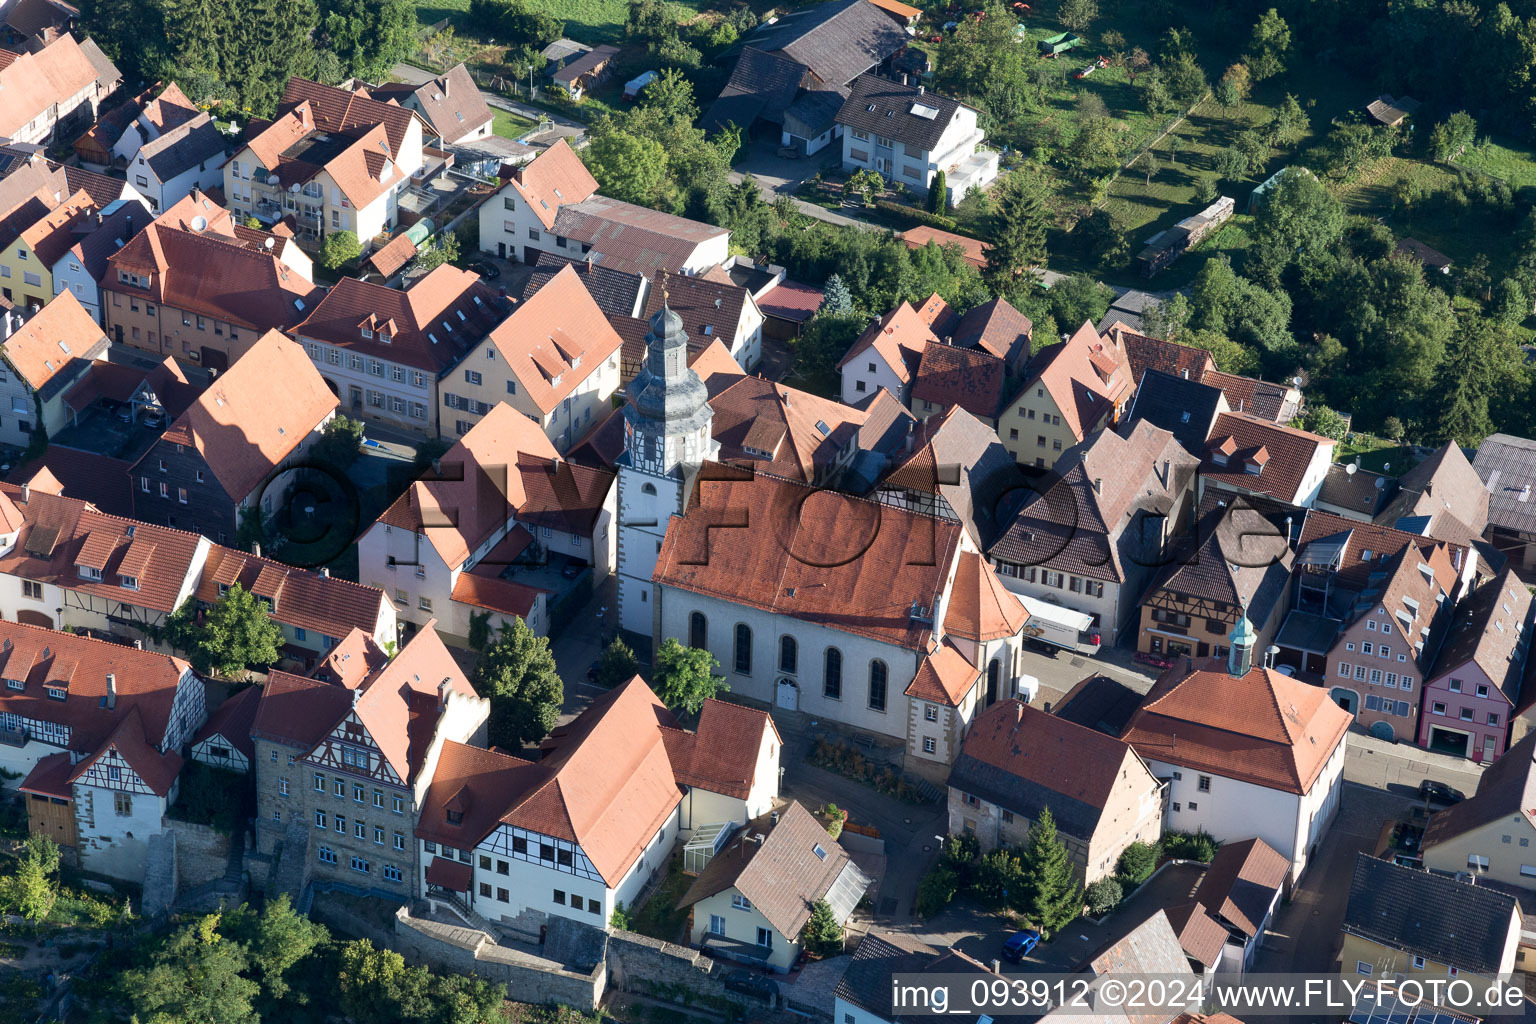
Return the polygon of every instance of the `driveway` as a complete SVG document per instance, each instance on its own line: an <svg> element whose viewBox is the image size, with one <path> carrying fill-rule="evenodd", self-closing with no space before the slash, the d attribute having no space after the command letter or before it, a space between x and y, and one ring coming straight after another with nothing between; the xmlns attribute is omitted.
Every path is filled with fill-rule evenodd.
<svg viewBox="0 0 1536 1024"><path fill-rule="evenodd" d="M841 152L830 147L815 155L798 159L786 159L777 155L777 145L771 140L748 141L743 155L734 166L729 179L737 184L749 174L756 180L765 202L771 203L781 196L789 196L803 214L834 224L873 226L858 218L831 211L795 197L794 192L800 183L824 168L837 166L838 158L832 154Z"/></svg>

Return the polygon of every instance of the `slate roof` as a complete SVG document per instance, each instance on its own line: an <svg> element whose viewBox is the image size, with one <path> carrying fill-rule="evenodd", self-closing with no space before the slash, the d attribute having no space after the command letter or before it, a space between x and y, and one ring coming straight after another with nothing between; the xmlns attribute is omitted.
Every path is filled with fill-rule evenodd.
<svg viewBox="0 0 1536 1024"><path fill-rule="evenodd" d="M556 234L588 246L596 262L622 270L649 276L663 271L678 275L699 246L728 232L723 228L599 195L593 195L582 201L560 205L550 229Z"/></svg>
<svg viewBox="0 0 1536 1024"><path fill-rule="evenodd" d="M621 270L592 261L565 258L540 251L521 297L524 302L552 280L565 265L574 267L588 292L611 323L614 318L636 318L637 308L644 310L640 303L641 297L651 289L651 283L643 274ZM686 278L678 277L669 281L669 288ZM701 348L708 343L702 337L698 343ZM690 342L695 340L694 332L690 330Z"/></svg>
<svg viewBox="0 0 1536 1024"><path fill-rule="evenodd" d="M958 404L921 422L910 436L909 450L893 456L893 466L881 482L881 487L898 488L926 494L939 494L971 534L972 540L983 550L990 546L1026 493L1027 481L993 429Z"/></svg>
<svg viewBox="0 0 1536 1024"><path fill-rule="evenodd" d="M1226 659L1185 660L1159 677L1122 736L1143 757L1295 794L1308 793L1335 749L1343 742L1354 717L1331 700L1324 689L1259 666L1240 678L1228 674Z"/></svg>
<svg viewBox="0 0 1536 1024"><path fill-rule="evenodd" d="M830 839L824 827L799 803L791 801L774 822L767 815L752 821L709 861L679 902L680 907L691 906L718 893L733 889L748 898L756 910L784 937L798 939L816 901L827 897L845 871L860 894L871 884L837 841ZM758 834L766 836L760 843L753 840Z"/></svg>
<svg viewBox="0 0 1536 1024"><path fill-rule="evenodd" d="M1141 374L1128 418L1130 424L1142 419L1169 431L1186 451L1198 457L1203 457L1207 437L1217 415L1226 409L1224 397L1219 389L1148 366Z"/></svg>
<svg viewBox="0 0 1536 1024"><path fill-rule="evenodd" d="M140 148L138 156L145 160L160 182L167 182L198 165L213 161L222 162L228 148L226 135L218 127L206 110L175 128L146 143Z"/></svg>
<svg viewBox="0 0 1536 1024"><path fill-rule="evenodd" d="M891 138L902 143L907 153L932 152L964 104L957 100L928 92L923 87L907 85L866 73L853 80L849 94L836 116L836 122L846 128Z"/></svg>
<svg viewBox="0 0 1536 1024"><path fill-rule="evenodd" d="M1459 445L1449 442L1397 478L1398 493L1378 517L1389 526L1405 517L1420 516L1432 517L1425 533L1438 539L1462 543L1481 534L1489 522L1491 494Z"/></svg>
<svg viewBox="0 0 1536 1024"><path fill-rule="evenodd" d="M1120 582L1127 578L1118 542L1141 510L1166 515L1196 467L1195 458L1180 448L1170 433L1145 422L1134 425L1126 438L1106 429L1067 450L1058 461L1052 486L1043 495L1037 491L990 546L987 555L1021 565L1039 566L1099 580Z"/></svg>
<svg viewBox="0 0 1536 1024"><path fill-rule="evenodd" d="M1498 971L1511 928L1519 930L1518 900L1512 896L1441 875L1404 867L1360 853L1357 858L1343 922L1343 931L1413 955L1419 955L1469 972L1486 974Z"/></svg>
<svg viewBox="0 0 1536 1024"><path fill-rule="evenodd" d="M974 975L980 978L991 978L990 969L957 949L940 951L902 933L871 931L861 940L835 988L836 997L890 1024L925 1024L933 1019L930 1015L898 1012L892 1008L892 974ZM997 1015L982 1017L951 1012L943 1018L963 1024L976 1024L980 1020L996 1021L1000 1024L1031 1019L1025 1016Z"/></svg>
<svg viewBox="0 0 1536 1024"><path fill-rule="evenodd" d="M933 615L960 540L960 525L762 474L753 474L715 463L705 463L686 513L668 528L652 579L659 585L688 590L926 653L934 623L913 609ZM721 515L728 513L741 528L722 528Z"/></svg>
<svg viewBox="0 0 1536 1024"><path fill-rule="evenodd" d="M1338 508L1347 509L1375 519L1395 492L1397 482L1394 478L1358 467L1354 464L1332 463L1329 468L1318 494L1317 501Z"/></svg>
<svg viewBox="0 0 1536 1024"><path fill-rule="evenodd" d="M806 66L821 82L846 86L857 76L907 45L907 37L888 15L864 0L829 0L823 3L785 13L773 24L762 25L748 34L745 41L750 45L766 51L779 51Z"/></svg>
<svg viewBox="0 0 1536 1024"><path fill-rule="evenodd" d="M1113 736L1119 736L1139 706L1143 695L1119 681L1108 676L1094 675L1083 679L1073 686L1052 708L1052 713L1065 720Z"/></svg>
<svg viewBox="0 0 1536 1024"><path fill-rule="evenodd" d="M1162 593L1219 602L1231 608L1243 605L1251 622L1262 625L1268 621L1278 601L1283 600L1290 581L1293 558L1286 536L1262 515L1238 498L1226 505L1205 509L1191 536L1183 538L1174 556L1148 589L1142 603L1156 604L1156 597Z"/></svg>
<svg viewBox="0 0 1536 1024"><path fill-rule="evenodd" d="M1051 811L1061 832L1086 842L1095 835L1105 806L1123 770L1140 771L1149 792L1157 789L1158 784L1126 743L1014 699L999 701L978 715L967 732L947 782L950 788L976 796L1034 822L1044 808ZM1136 764L1127 770L1128 759Z"/></svg>
<svg viewBox="0 0 1536 1024"><path fill-rule="evenodd" d="M1079 970L1098 978L1130 974L1176 976L1192 974L1188 961L1165 912L1160 909L1120 938L1108 944L1089 957ZM1121 1010L1111 1012L1113 1020L1123 1020L1129 1024L1165 1024L1169 1016L1166 1011L1135 1013Z"/></svg>
<svg viewBox="0 0 1536 1024"><path fill-rule="evenodd" d="M1506 569L1459 601L1453 612L1452 622L1433 668L1431 678L1447 675L1469 661L1474 663L1499 689L1513 707L1518 701L1528 653L1527 633L1532 602L1530 591L1510 569Z"/></svg>
<svg viewBox="0 0 1536 1024"><path fill-rule="evenodd" d="M1523 489L1536 487L1536 440L1505 434L1494 434L1485 439L1477 451L1472 465L1490 494L1488 521L1490 525L1521 532L1536 532L1536 501L1530 500L1532 492ZM1522 493L1528 500L1521 501Z"/></svg>
<svg viewBox="0 0 1536 1024"><path fill-rule="evenodd" d="M1290 866L1288 859L1258 837L1222 844L1211 862L1194 898L1228 924L1250 937L1257 935L1266 915L1285 882Z"/></svg>
<svg viewBox="0 0 1536 1024"><path fill-rule="evenodd" d="M1530 732L1484 769L1473 796L1431 816L1423 837L1423 848L1429 848L1496 821L1507 821L1517 815L1523 817L1529 827L1536 830L1536 732Z"/></svg>
<svg viewBox="0 0 1536 1024"><path fill-rule="evenodd" d="M782 123L784 113L793 103L801 85L807 79L807 70L804 65L782 54L771 53L748 44L742 51L724 88L700 121L701 125L712 132L732 123L744 129L748 128L759 118L775 123Z"/></svg>

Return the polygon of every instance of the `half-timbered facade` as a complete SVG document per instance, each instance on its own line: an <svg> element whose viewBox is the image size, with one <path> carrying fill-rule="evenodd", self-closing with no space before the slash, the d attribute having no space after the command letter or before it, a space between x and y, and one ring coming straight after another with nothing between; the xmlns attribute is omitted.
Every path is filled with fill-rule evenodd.
<svg viewBox="0 0 1536 1024"><path fill-rule="evenodd" d="M771 810L777 792L780 739L766 713L712 700L703 707L696 732L683 732L641 678L636 677L597 700L569 726L554 733L537 763L464 744L447 743L416 828L421 860L420 891L429 900L454 906L473 923L475 916L535 938L551 916L568 917L604 928L618 903L631 905L683 835L695 837L688 851L705 861L723 846L735 829Z"/></svg>
<svg viewBox="0 0 1536 1024"><path fill-rule="evenodd" d="M483 742L490 704L476 694L429 623L392 661L359 631L347 637L312 679L274 671L264 689L251 730L257 770L258 852L304 858L301 884L312 878L340 881L400 898L408 897L415 876L413 830L422 793L431 780L444 742Z"/></svg>

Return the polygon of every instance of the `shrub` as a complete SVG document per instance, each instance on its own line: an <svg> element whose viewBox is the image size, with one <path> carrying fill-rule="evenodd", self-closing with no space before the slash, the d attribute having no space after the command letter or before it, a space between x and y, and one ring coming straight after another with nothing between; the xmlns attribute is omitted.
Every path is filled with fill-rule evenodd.
<svg viewBox="0 0 1536 1024"><path fill-rule="evenodd" d="M329 233L320 247L319 261L325 269L334 271L357 260L362 255L362 247L357 235L348 229Z"/></svg>
<svg viewBox="0 0 1536 1024"><path fill-rule="evenodd" d="M840 836L848 817L848 812L839 808L834 803L828 803L823 809L823 813L828 819L826 830L831 839L837 840Z"/></svg>
<svg viewBox="0 0 1536 1024"><path fill-rule="evenodd" d="M920 917L929 918L941 912L951 902L959 888L959 876L952 870L941 863L926 875L920 883L914 909Z"/></svg>
<svg viewBox="0 0 1536 1024"><path fill-rule="evenodd" d="M876 209L897 219L902 219L917 224L922 224L942 230L954 232L958 226L955 218L884 199L877 199L873 204Z"/></svg>
<svg viewBox="0 0 1536 1024"><path fill-rule="evenodd" d="M1143 842L1135 842L1126 847L1117 861L1117 874L1125 879L1132 886L1138 885L1147 879L1155 869L1159 858L1159 851L1156 845Z"/></svg>
<svg viewBox="0 0 1536 1024"><path fill-rule="evenodd" d="M1194 833L1178 832L1167 833L1163 838L1162 847L1165 854L1172 858L1208 863L1214 858L1219 845L1216 840L1202 829Z"/></svg>
<svg viewBox="0 0 1536 1024"><path fill-rule="evenodd" d="M1099 918L1115 908L1123 897L1123 889L1119 882L1112 878L1102 878L1089 885L1085 892L1085 900L1091 915Z"/></svg>
<svg viewBox="0 0 1536 1024"><path fill-rule="evenodd" d="M844 951L844 930L838 922L831 906L826 900L817 900L813 905L812 913L803 930L803 938L806 949L814 954L822 956L836 956Z"/></svg>
<svg viewBox="0 0 1536 1024"><path fill-rule="evenodd" d="M631 922L631 917L623 902L618 900L610 916L609 926L614 929L626 931L630 930Z"/></svg>

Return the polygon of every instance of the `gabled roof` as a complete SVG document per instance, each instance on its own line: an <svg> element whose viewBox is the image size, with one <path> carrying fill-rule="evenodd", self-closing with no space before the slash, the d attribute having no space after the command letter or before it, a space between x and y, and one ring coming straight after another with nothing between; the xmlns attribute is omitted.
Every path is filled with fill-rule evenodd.
<svg viewBox="0 0 1536 1024"><path fill-rule="evenodd" d="M743 464L787 479L810 483L824 483L831 468L841 461L850 445L855 443L867 415L858 409L758 377L740 376L711 395L713 438L721 443L719 460Z"/></svg>
<svg viewBox="0 0 1536 1024"><path fill-rule="evenodd" d="M1149 367L1141 373L1128 419L1131 423L1144 420L1171 432L1185 450L1198 457L1203 456L1206 440L1217 415L1227 409L1224 396L1220 390L1194 380L1170 375L1161 370Z"/></svg>
<svg viewBox="0 0 1536 1024"><path fill-rule="evenodd" d="M923 348L913 383L911 395L913 401L931 402L944 407L958 405L981 419L996 419L1007 393L1005 389L1008 382L1007 364L1000 358L983 349L962 348L956 345L930 344Z"/></svg>
<svg viewBox="0 0 1536 1024"><path fill-rule="evenodd" d="M5 55L12 59L0 61L0 89L5 97L5 103L0 105L0 136L11 138L20 135L25 126L56 104L61 105L78 94L94 86L104 94L122 77L108 61L103 69L96 67L92 59L101 53L91 44L92 54L68 32L48 41L40 50Z"/></svg>
<svg viewBox="0 0 1536 1024"><path fill-rule="evenodd" d="M1151 975L1180 976L1192 973L1187 959L1165 911L1159 909L1120 938L1108 944L1089 957L1079 970L1096 978L1131 975ZM1169 1016L1167 1010L1152 1010L1144 1012L1116 1009L1100 1016L1130 1024L1165 1024Z"/></svg>
<svg viewBox="0 0 1536 1024"><path fill-rule="evenodd" d="M1194 898L1226 923L1250 937L1256 936L1286 879L1290 865L1288 859L1257 837L1223 844L1211 862Z"/></svg>
<svg viewBox="0 0 1536 1024"><path fill-rule="evenodd" d="M1163 909L1186 955L1210 968L1215 967L1230 936L1226 927L1201 903L1192 901Z"/></svg>
<svg viewBox="0 0 1536 1024"><path fill-rule="evenodd" d="M292 328L294 334L366 356L441 374L455 364L506 315L507 303L475 274L444 263L402 290L343 277L329 290L302 322Z"/></svg>
<svg viewBox="0 0 1536 1024"><path fill-rule="evenodd" d="M837 369L842 370L856 359L877 357L885 362L903 383L909 382L917 370L923 353L927 346L939 343L927 323L909 303L904 301L864 331L838 363Z"/></svg>
<svg viewBox="0 0 1536 1024"><path fill-rule="evenodd" d="M577 272L590 295L611 322L618 318L634 318L637 307L643 311L647 308L640 302L641 296L651 291L651 282L641 274L620 270L587 260L562 258L540 250L521 297L525 301L550 281L566 266L570 266ZM692 343L702 348L709 340L699 335L680 309ZM696 278L674 277L669 280L669 288L675 289L679 282L697 280ZM709 304L713 308L713 295Z"/></svg>
<svg viewBox="0 0 1536 1024"><path fill-rule="evenodd" d="M1001 297L996 297L968 311L951 327L945 319L930 320L939 334L942 328L952 328L953 341L956 346L981 349L1003 360L1011 367L1029 357L1033 326L1032 321Z"/></svg>
<svg viewBox="0 0 1536 1024"><path fill-rule="evenodd" d="M1472 465L1490 495L1488 521L1491 525L1522 532L1536 531L1536 501L1531 501L1532 489L1536 487L1536 440L1505 434L1494 434L1485 439L1477 451Z"/></svg>
<svg viewBox="0 0 1536 1024"><path fill-rule="evenodd" d="M961 707L980 677L980 669L946 637L937 647L922 659L905 694L916 699L953 707Z"/></svg>
<svg viewBox="0 0 1536 1024"><path fill-rule="evenodd" d="M0 573L75 590L109 602L123 602L165 613L174 611L207 542L197 534L109 515L78 499L33 490L24 497L21 486L0 483L0 491L25 519L15 548L0 557ZM100 581L82 575L77 562L88 543L95 561L106 561L100 568ZM133 575L123 568L131 550L135 552L131 565L143 561L135 589L124 588L118 574Z"/></svg>
<svg viewBox="0 0 1536 1024"><path fill-rule="evenodd" d="M691 341L697 339L706 345L711 337L720 337L729 348L732 344L745 313L755 305L747 289L728 281L722 282L702 276L667 275L663 287L649 287L641 318L647 321L660 310L664 301L682 319L684 328Z"/></svg>
<svg viewBox="0 0 1536 1024"><path fill-rule="evenodd" d="M80 304L72 292L66 291L45 305L0 345L6 361L31 390L42 392L45 400L71 384L87 371L91 362L104 356L108 347L108 341L95 319Z"/></svg>
<svg viewBox="0 0 1536 1024"><path fill-rule="evenodd" d="M238 501L249 495L266 475L292 453L337 406L338 398L328 387L302 348L274 330L263 335L166 430L161 440L196 448L227 495ZM281 389L268 386L271 381L283 381Z"/></svg>
<svg viewBox="0 0 1536 1024"><path fill-rule="evenodd" d="M977 547L988 548L1026 494L1028 485L1013 458L993 430L959 405L922 421L908 437L907 448L893 454L893 465L880 486L940 495L966 527Z"/></svg>
<svg viewBox="0 0 1536 1024"><path fill-rule="evenodd" d="M1404 867L1360 853L1357 857L1342 930L1391 948L1449 965L1463 971L1484 974L1500 971L1512 928L1517 933L1521 925L1517 898L1483 886L1473 885L1446 876Z"/></svg>
<svg viewBox="0 0 1536 1024"><path fill-rule="evenodd" d="M1528 828L1536 830L1536 732L1530 732L1484 769L1473 796L1431 816L1423 838L1423 848L1428 849L1496 821L1509 821L1518 816L1524 819Z"/></svg>
<svg viewBox="0 0 1536 1024"><path fill-rule="evenodd" d="M1086 842L1093 837L1116 784L1126 770L1137 773L1147 792L1155 791L1158 784L1127 743L1010 698L996 703L974 718L948 780L949 787L980 798L1033 821L1049 808L1063 833Z"/></svg>
<svg viewBox="0 0 1536 1024"><path fill-rule="evenodd" d="M959 247L966 261L979 268L984 268L990 246L986 243L974 238L922 225L918 225L901 233L902 242L910 249L922 249L932 242L943 248L952 245Z"/></svg>
<svg viewBox="0 0 1536 1024"><path fill-rule="evenodd" d="M1165 762L1295 794L1308 793L1335 749L1343 742L1354 717L1330 699L1327 690L1258 666L1239 678L1229 674L1224 658L1191 662L1187 659L1159 677L1122 736L1145 759Z"/></svg>
<svg viewBox="0 0 1536 1024"><path fill-rule="evenodd" d="M100 211L100 218L77 225L68 253L74 255L86 272L99 281L105 275L109 258L139 231L154 219L146 206L137 200L116 200Z"/></svg>
<svg viewBox="0 0 1536 1024"><path fill-rule="evenodd" d="M133 499L130 474L132 464L124 460L62 445L49 444L39 459L12 473L11 480L28 485L33 492L67 496L88 502L107 514L131 519L133 515Z"/></svg>
<svg viewBox="0 0 1536 1024"><path fill-rule="evenodd" d="M194 594L198 600L212 604L220 598L225 589L235 584L272 602L271 615L276 621L339 641L357 628L370 637L377 633L386 595L379 589L308 569L299 568L220 545L212 545Z"/></svg>
<svg viewBox="0 0 1536 1024"><path fill-rule="evenodd" d="M1528 654L1528 630L1532 600L1530 592L1510 569L1505 569L1458 603L1453 612L1453 620L1432 670L1434 677L1447 675L1468 662L1475 664L1513 706L1517 703Z"/></svg>
<svg viewBox="0 0 1536 1024"><path fill-rule="evenodd" d="M726 234L727 229L595 194L582 201L560 205L550 229L558 236L563 236L590 248L591 258L607 266L651 276L664 271L670 274L680 274L700 245Z"/></svg>
<svg viewBox="0 0 1536 1024"><path fill-rule="evenodd" d="M407 784L413 784L441 715L443 698L448 691L471 698L477 694L430 623L409 640L397 655L360 685L352 710L399 778Z"/></svg>
<svg viewBox="0 0 1536 1024"><path fill-rule="evenodd" d="M389 84L368 90L370 96L386 100L401 99L407 94L414 97L421 115L436 134L449 144L457 142L492 120L492 113L464 63L460 63L439 76L419 85Z"/></svg>
<svg viewBox="0 0 1536 1024"><path fill-rule="evenodd" d="M681 784L742 800L747 799L756 781L757 760L765 735L770 735L777 746L782 747L782 741L770 717L765 712L710 698L701 707L697 729L692 732L676 728L663 728L663 737L676 779Z"/></svg>
<svg viewBox="0 0 1536 1024"><path fill-rule="evenodd" d="M1354 463L1332 463L1318 492L1317 503L1348 510L1374 519L1381 518L1388 523L1396 523L1398 516L1389 520L1379 515L1396 489L1396 480L1389 476L1364 469Z"/></svg>
<svg viewBox="0 0 1536 1024"><path fill-rule="evenodd" d="M385 130L390 155L398 160L410 122L419 118L416 113L397 104L378 101L341 88L328 86L293 76L287 81L280 103L281 109L307 102L315 131L330 133L359 134L376 125L382 126Z"/></svg>
<svg viewBox="0 0 1536 1024"><path fill-rule="evenodd" d="M785 111L791 106L801 86L808 78L808 71L804 65L786 55L768 52L753 45L746 45L742 50L725 86L701 119L700 124L709 131L716 131L731 123L745 130L760 118L776 124L782 122Z"/></svg>
<svg viewBox="0 0 1536 1024"><path fill-rule="evenodd" d="M833 890L847 873L845 888L856 891L851 902L855 903L870 883L841 846L827 835L825 828L799 803L791 801L774 822L767 816L748 822L746 828L715 854L680 901L679 906L691 906L718 893L734 890L744 896L781 936L797 941L815 902L833 895ZM838 920L845 920L850 904Z"/></svg>
<svg viewBox="0 0 1536 1024"><path fill-rule="evenodd" d="M1086 322L1066 341L1041 348L1027 366L1023 386L1015 391L1016 397L1043 386L1057 407L1065 425L1079 440L1096 429L1129 395L1134 383L1123 351L1113 341L1101 340L1091 323Z"/></svg>
<svg viewBox="0 0 1536 1024"><path fill-rule="evenodd" d="M100 747L75 763L66 781L72 784L80 780L94 764L113 749L157 796L164 797L168 795L183 764L182 756L173 750L162 754L148 737L139 704L133 704L121 718L116 728Z"/></svg>
<svg viewBox="0 0 1536 1024"><path fill-rule="evenodd" d="M752 474L714 463L706 463L684 516L673 520L666 533L653 577L653 582L792 617L926 653L933 630L932 618L960 541L960 525L762 474ZM743 529L722 529L721 514L728 513Z"/></svg>
<svg viewBox="0 0 1536 1024"><path fill-rule="evenodd" d="M414 240L406 232L401 232L383 246L373 252L367 261L382 277L389 278L402 269L415 257L417 250Z"/></svg>
<svg viewBox="0 0 1536 1024"><path fill-rule="evenodd" d="M95 639L80 634L57 632L39 627L0 620L0 679L24 681L24 690L0 686L0 712L69 727L69 751L95 752L134 712L141 736L148 735L155 743L163 740L170 722L178 685L191 666L181 659ZM113 707L107 707L107 675L113 675L117 696ZM65 689L63 701L46 695L45 686Z"/></svg>
<svg viewBox="0 0 1536 1024"><path fill-rule="evenodd" d="M1491 498L1489 490L1458 444L1448 442L1398 478L1399 492L1379 517L1388 526L1407 516L1432 516L1427 533L1440 539L1457 541L1458 535L1445 536L1445 523L1437 522L1448 517L1473 536L1480 535L1488 523Z"/></svg>
<svg viewBox="0 0 1536 1024"><path fill-rule="evenodd" d="M210 714L206 722L193 738L193 746L215 737L221 737L246 756L248 764L254 764L255 749L250 732L261 699L261 688L257 686L247 686L226 700Z"/></svg>
<svg viewBox="0 0 1536 1024"><path fill-rule="evenodd" d="M507 183L528 205L546 229L553 227L557 213L563 205L582 202L596 194L598 184L565 139L561 138L530 162L517 168Z"/></svg>
<svg viewBox="0 0 1536 1024"><path fill-rule="evenodd" d="M76 230L89 222L95 203L84 190L75 190L60 202L30 222L19 226L16 239L19 250L31 250L43 266L51 267L73 243Z"/></svg>
<svg viewBox="0 0 1536 1024"><path fill-rule="evenodd" d="M964 104L957 100L928 92L923 87L906 85L865 72L852 81L849 94L836 116L836 122L850 129L878 135L900 141L908 154L932 152Z"/></svg>
<svg viewBox="0 0 1536 1024"><path fill-rule="evenodd" d="M1230 410L1247 413L1284 425L1292 421L1299 411L1301 396L1298 389L1289 385L1260 380L1210 369L1205 374L1201 382L1222 390Z"/></svg>
<svg viewBox="0 0 1536 1024"><path fill-rule="evenodd" d="M555 82L568 85L584 75L598 71L619 54L618 48L609 44L595 46L562 66L550 76Z"/></svg>
<svg viewBox="0 0 1536 1024"><path fill-rule="evenodd" d="M145 161L161 183L167 182L198 165L213 160L222 161L227 148L227 137L217 126L208 112L200 112L197 116L145 143L139 150L138 157Z"/></svg>
<svg viewBox="0 0 1536 1024"><path fill-rule="evenodd" d="M820 82L830 85L847 85L857 77L907 45L908 37L888 14L864 0L830 0L783 14L774 23L762 25L747 34L744 43L767 52L777 51L807 67Z"/></svg>
<svg viewBox="0 0 1536 1024"><path fill-rule="evenodd" d="M1168 432L1143 421L1133 425L1126 438L1106 429L1067 450L1057 462L1055 479L1046 494L1035 493L987 550L989 555L1022 565L1037 565L1102 580L1123 581L1126 577L1118 542L1142 510L1166 515L1196 468L1196 459L1183 450Z"/></svg>
<svg viewBox="0 0 1536 1024"><path fill-rule="evenodd" d="M1286 537L1265 516L1238 497L1229 503L1205 509L1191 537L1187 537L1143 597L1143 603L1157 604L1161 594L1219 602L1231 608L1242 606L1251 622L1265 624L1289 585L1293 556Z"/></svg>
<svg viewBox="0 0 1536 1024"><path fill-rule="evenodd" d="M1234 488L1294 503L1301 497L1300 489L1312 460L1320 450L1332 450L1336 443L1331 439L1302 430L1283 426L1256 416L1226 411L1218 415L1212 428L1201 470L1203 478L1213 482L1227 484ZM1261 466L1259 473L1248 472L1248 466Z"/></svg>
<svg viewBox="0 0 1536 1024"><path fill-rule="evenodd" d="M553 411L559 403L620 350L621 341L573 268L565 267L490 332L487 343L494 345L530 400L546 414Z"/></svg>
<svg viewBox="0 0 1536 1024"><path fill-rule="evenodd" d="M1122 328L1118 330L1111 329L1110 334L1119 340L1126 351L1134 381L1141 381L1145 372L1150 369L1181 379L1202 383L1206 374L1215 369L1215 361L1208 351L1147 336Z"/></svg>

